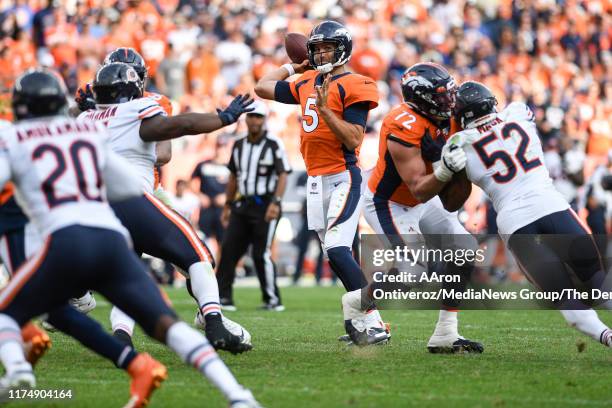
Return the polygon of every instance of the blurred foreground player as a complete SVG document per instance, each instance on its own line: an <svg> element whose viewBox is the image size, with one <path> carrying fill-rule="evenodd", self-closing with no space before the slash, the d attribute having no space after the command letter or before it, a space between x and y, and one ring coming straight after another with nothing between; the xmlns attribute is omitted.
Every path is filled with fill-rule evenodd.
<svg viewBox="0 0 612 408"><path fill-rule="evenodd" d="M497 100L489 89L481 83L469 81L461 85L458 91L455 115L464 130L454 135L445 146L444 151L455 150L467 156L467 177L485 191L492 201L497 214L497 222L499 233L517 260L520 267L532 283L541 290L562 293L563 289L569 289L578 287L604 290L606 271L593 236L571 208L569 204L555 188L544 163L544 156L533 113L523 102L513 102L500 112L496 110ZM612 347L612 332L598 317L590 301L581 301L565 296L555 304L569 325L606 346ZM610 301L602 305L609 309Z"/></svg>
<svg viewBox="0 0 612 408"><path fill-rule="evenodd" d="M0 358L7 371L0 383L3 394L11 389L36 386L32 370L23 353L19 328L32 318L66 304L69 298L87 288L97 290L136 318L147 334L172 348L183 360L192 364L212 381L225 395L233 406L258 406L251 393L239 385L205 338L186 324L177 320L175 312L164 302L158 289L128 245L129 235L108 205L106 198L118 201L140 196L142 188L131 167L107 146L107 134L103 127L92 122L71 119L64 115L67 104L65 87L57 75L45 70L33 70L17 79L13 94L15 116L20 121L0 138L0 188L9 180L15 181L18 196L45 240L43 248L22 266L0 296ZM168 376L164 366L150 358L145 361L134 359L132 363L145 365L149 372L146 384L133 382L132 397L127 406L145 406L152 391Z"/></svg>

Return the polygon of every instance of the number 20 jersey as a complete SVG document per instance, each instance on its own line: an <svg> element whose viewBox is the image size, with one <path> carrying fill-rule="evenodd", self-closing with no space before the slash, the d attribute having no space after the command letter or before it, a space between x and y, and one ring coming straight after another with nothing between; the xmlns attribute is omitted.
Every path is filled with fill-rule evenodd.
<svg viewBox="0 0 612 408"><path fill-rule="evenodd" d="M17 201L43 236L64 227L75 224L112 229L126 234L125 230L109 206L106 200L106 189L101 172L107 165L109 150L107 145L108 135L101 124L58 116L58 117L20 121L12 127L3 129L0 136L0 184L10 179L15 181Z"/></svg>
<svg viewBox="0 0 612 408"><path fill-rule="evenodd" d="M456 141L463 147L468 159L466 169L468 178L489 196L497 213L497 222L500 235L508 235L536 220L552 213L569 209L569 204L555 188L544 163L542 147L531 110L524 103L512 102L492 122L476 128L464 130L454 135L451 140Z"/></svg>

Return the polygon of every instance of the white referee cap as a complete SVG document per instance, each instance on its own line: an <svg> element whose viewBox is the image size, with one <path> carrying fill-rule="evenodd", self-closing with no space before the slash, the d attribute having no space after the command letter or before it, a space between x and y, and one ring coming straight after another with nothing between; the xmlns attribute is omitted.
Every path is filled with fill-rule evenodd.
<svg viewBox="0 0 612 408"><path fill-rule="evenodd" d="M250 107L254 108L254 110L250 112L247 113L251 114L255 114L260 115L266 117L268 114L268 110L267 106L263 101L259 100L255 100L253 104Z"/></svg>

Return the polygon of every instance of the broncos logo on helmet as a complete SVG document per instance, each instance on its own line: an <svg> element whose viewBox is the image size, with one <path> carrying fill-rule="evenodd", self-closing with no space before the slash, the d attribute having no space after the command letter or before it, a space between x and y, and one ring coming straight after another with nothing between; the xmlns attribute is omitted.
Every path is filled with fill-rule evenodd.
<svg viewBox="0 0 612 408"><path fill-rule="evenodd" d="M336 67L346 64L350 59L352 51L352 39L348 30L341 24L334 21L324 21L313 28L307 42L308 57L310 65L322 73L326 73L330 72ZM330 43L335 45L334 55L332 61L328 63L322 64L316 62L315 57L317 54L315 44Z"/></svg>
<svg viewBox="0 0 612 408"><path fill-rule="evenodd" d="M437 64L429 63L418 63L407 69L402 78L402 94L406 103L429 118L438 121L450 119L455 102L455 98L456 86L453 78L446 69Z"/></svg>

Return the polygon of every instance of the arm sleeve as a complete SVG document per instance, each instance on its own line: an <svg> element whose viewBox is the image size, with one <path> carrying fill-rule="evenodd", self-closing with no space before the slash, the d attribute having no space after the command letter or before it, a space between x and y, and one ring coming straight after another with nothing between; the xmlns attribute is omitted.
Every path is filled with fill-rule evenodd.
<svg viewBox="0 0 612 408"><path fill-rule="evenodd" d="M142 186L140 180L135 174L137 174L129 163L123 158L109 149L107 149L107 156L106 165L103 171L103 177L107 187L107 197L110 202L122 201L143 194Z"/></svg>
<svg viewBox="0 0 612 408"><path fill-rule="evenodd" d="M154 117L158 115L167 116L166 112L160 104L150 98L141 98L142 103L138 104L137 108L138 110L138 119L142 120L147 119Z"/></svg>
<svg viewBox="0 0 612 408"><path fill-rule="evenodd" d="M274 95L274 99L279 102L287 104L299 104L299 100L296 95L295 86L291 86L294 82L281 81L277 81L275 86Z"/></svg>
<svg viewBox="0 0 612 408"><path fill-rule="evenodd" d="M361 102L358 102L351 105L346 108L343 113L343 119L348 122L354 124L360 125L365 128L367 121L370 103L365 101Z"/></svg>

